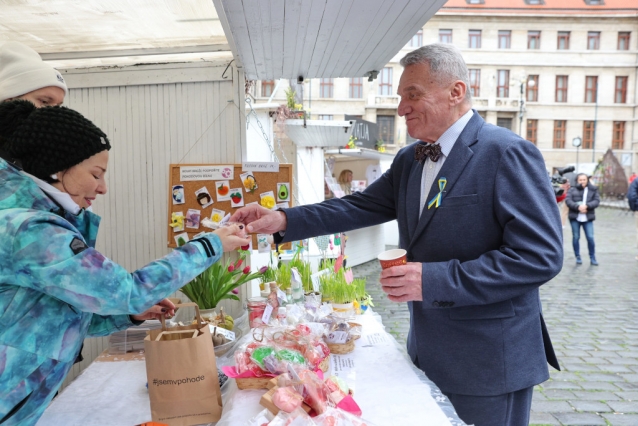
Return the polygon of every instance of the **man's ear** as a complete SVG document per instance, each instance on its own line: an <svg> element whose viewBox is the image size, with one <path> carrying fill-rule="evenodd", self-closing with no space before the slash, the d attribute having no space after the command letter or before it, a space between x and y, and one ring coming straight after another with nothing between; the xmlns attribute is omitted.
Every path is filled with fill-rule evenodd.
<svg viewBox="0 0 638 426"><path fill-rule="evenodd" d="M467 89L466 85L462 80L457 80L451 85L450 96L450 100L454 105L459 104L464 101Z"/></svg>

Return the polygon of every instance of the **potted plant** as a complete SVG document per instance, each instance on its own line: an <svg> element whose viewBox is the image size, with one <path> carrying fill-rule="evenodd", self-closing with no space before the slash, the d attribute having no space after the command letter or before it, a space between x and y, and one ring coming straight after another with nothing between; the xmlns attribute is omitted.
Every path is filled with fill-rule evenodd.
<svg viewBox="0 0 638 426"><path fill-rule="evenodd" d="M296 268L298 271L301 277L304 294L307 301L310 299L317 299L320 304L321 302L321 292L315 292L311 277L312 275L312 267L310 261L304 261L301 257L301 253L304 247L300 245L295 254L289 263L290 268Z"/></svg>
<svg viewBox="0 0 638 426"><path fill-rule="evenodd" d="M268 267L263 267L257 272L250 272L250 266L241 267L244 262L248 251L239 250L240 256L236 262L232 262L229 258L225 263L221 262L217 262L186 285L181 290L189 299L197 304L200 309L200 313L204 318L213 316L218 326L225 328L232 329L232 316L222 314L218 317L214 311L220 301L227 299L235 300L239 301L238 292L238 288L245 283L262 276Z"/></svg>
<svg viewBox="0 0 638 426"><path fill-rule="evenodd" d="M357 298L357 291L355 286L347 282L345 276L345 268L341 268L338 272L324 275L320 277L320 287L323 298L325 301L329 301L332 305L334 310L338 312L345 312L353 309L353 303Z"/></svg>

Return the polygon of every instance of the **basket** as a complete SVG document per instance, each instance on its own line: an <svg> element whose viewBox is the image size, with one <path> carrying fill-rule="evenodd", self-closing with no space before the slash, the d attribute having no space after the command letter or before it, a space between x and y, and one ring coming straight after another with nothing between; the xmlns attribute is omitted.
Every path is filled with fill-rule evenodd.
<svg viewBox="0 0 638 426"><path fill-rule="evenodd" d="M354 350L355 346L354 341L356 339L352 339L344 344L330 343L327 344L332 354L346 354L350 353Z"/></svg>
<svg viewBox="0 0 638 426"><path fill-rule="evenodd" d="M240 378L236 378L237 387L241 390L264 389L269 389L273 387L268 385L274 377L266 376L268 377L256 377ZM318 368L322 370L324 373L328 371L330 365L328 356L323 359L319 365Z"/></svg>

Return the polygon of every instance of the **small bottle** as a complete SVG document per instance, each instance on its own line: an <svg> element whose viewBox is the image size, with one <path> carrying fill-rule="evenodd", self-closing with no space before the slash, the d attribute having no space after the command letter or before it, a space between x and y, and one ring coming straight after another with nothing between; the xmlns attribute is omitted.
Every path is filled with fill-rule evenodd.
<svg viewBox="0 0 638 426"><path fill-rule="evenodd" d="M268 297L267 303L271 306L272 306L273 310L271 314L271 318L275 318L277 317L279 305L278 296L277 291L278 293L278 288L277 283L273 281L269 283L270 289L270 293Z"/></svg>
<svg viewBox="0 0 638 426"><path fill-rule="evenodd" d="M287 304L292 304L293 302L291 288L287 288L286 291Z"/></svg>
<svg viewBox="0 0 638 426"><path fill-rule="evenodd" d="M279 307L278 310L277 318L282 325L286 323L287 311L286 307Z"/></svg>

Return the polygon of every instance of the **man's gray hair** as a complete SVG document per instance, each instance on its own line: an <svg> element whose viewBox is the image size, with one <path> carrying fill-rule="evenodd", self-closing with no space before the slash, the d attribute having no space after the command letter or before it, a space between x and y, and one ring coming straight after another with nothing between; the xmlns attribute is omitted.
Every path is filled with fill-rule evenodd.
<svg viewBox="0 0 638 426"><path fill-rule="evenodd" d="M400 64L404 67L418 64L429 65L432 76L438 84L447 84L453 81L460 80L464 82L467 88L465 98L467 101L471 101L470 87L469 82L469 73L465 62L459 50L452 45L447 44L436 43L424 46L409 53L400 60Z"/></svg>

